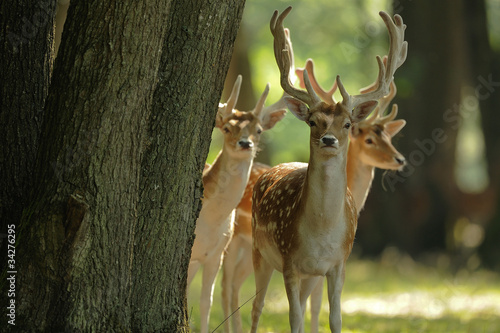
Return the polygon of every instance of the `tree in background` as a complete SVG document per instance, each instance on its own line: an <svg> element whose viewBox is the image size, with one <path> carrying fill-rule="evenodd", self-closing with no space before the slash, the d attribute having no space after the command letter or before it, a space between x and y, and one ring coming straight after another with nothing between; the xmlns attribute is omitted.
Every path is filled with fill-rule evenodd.
<svg viewBox="0 0 500 333"><path fill-rule="evenodd" d="M35 175L31 187L22 185L23 217L12 220L16 231L16 308L16 326L4 326L16 331L132 331L188 331L186 303L186 275L196 218L200 208L202 191L201 174L210 142L210 135L244 2L164 1L105 3L95 1L71 3L49 91L50 63L45 60L53 58L52 36L55 2L50 2L52 10L40 36L34 37L21 46L31 51L21 61L37 60L43 66L40 75L31 76L29 71L21 70L2 91L2 101L19 96L38 96L38 91L48 91L29 112L40 116L46 95L42 129L26 124L23 117L8 116L8 125L17 128L22 138L40 136L36 163L28 142L7 137L4 145L18 144L32 162L22 160L22 173ZM9 175L17 175L19 163L11 163L12 154L6 155L1 168ZM2 24L2 35L21 34L23 27L15 24ZM4 74L18 60L15 55L8 55L0 65ZM2 3L2 17L9 17L15 8L15 3ZM22 105L2 108L2 116L18 112ZM3 45L7 52L14 52L12 41L5 38ZM16 19L30 12L26 8L36 7L36 3L27 3ZM1 213L10 216L20 208L14 208ZM40 47L33 39L46 41ZM7 295L4 277L2 293ZM31 85L15 85L20 80ZM2 192L2 210L6 195Z"/></svg>
<svg viewBox="0 0 500 333"><path fill-rule="evenodd" d="M394 10L402 15L408 27L406 35L410 46L408 60L396 78L398 93L395 102L399 104L400 115L409 122L396 145L406 156L409 163L402 173L384 176L384 185L375 182L374 194L370 198L365 212L361 216L358 240L368 253L379 253L388 243L415 255L430 251L448 251L456 256L456 266L478 267L478 257L474 255L483 241L485 229L498 229L497 197L498 193L498 132L493 128L498 122L494 105L498 105L499 91L498 58L489 46L485 2L453 1L394 1ZM482 169L476 160L475 170L461 170L461 160L469 162L477 158L483 136L488 167ZM487 237L483 246L491 247ZM469 151L463 142L473 146ZM487 177L478 175L488 172Z"/></svg>

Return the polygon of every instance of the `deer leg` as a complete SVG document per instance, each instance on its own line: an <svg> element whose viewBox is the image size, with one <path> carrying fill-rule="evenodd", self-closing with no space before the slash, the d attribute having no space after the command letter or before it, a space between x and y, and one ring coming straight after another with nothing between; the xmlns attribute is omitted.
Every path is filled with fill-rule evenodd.
<svg viewBox="0 0 500 333"><path fill-rule="evenodd" d="M318 285L319 281L323 281L323 279L320 275L316 277L308 278L309 279L304 279L300 281L300 301L302 313L302 320L303 324L302 327L302 331L303 333L305 322L305 314L307 302L307 300L311 293L315 288Z"/></svg>
<svg viewBox="0 0 500 333"><path fill-rule="evenodd" d="M255 275L256 293L255 298L253 302L252 313L252 325L251 332L256 333L260 316L264 305L264 301L268 286L274 269L269 263L267 263L258 250L254 248L252 252Z"/></svg>
<svg viewBox="0 0 500 333"><path fill-rule="evenodd" d="M300 332L303 328L302 308L300 302L300 279L292 264L288 258L284 258L283 271L283 275L285 287L289 304L289 319L291 331L292 333L296 333Z"/></svg>
<svg viewBox="0 0 500 333"><path fill-rule="evenodd" d="M310 296L311 308L311 333L317 333L319 329L319 316L321 309L322 298L323 292L324 282L324 278L321 278L316 285L312 292Z"/></svg>
<svg viewBox="0 0 500 333"><path fill-rule="evenodd" d="M337 266L330 272L327 275L328 296L330 308L329 323L331 332L337 333L341 332L342 319L341 318L341 304L340 299L344 281L345 275L345 268L343 263Z"/></svg>
<svg viewBox="0 0 500 333"><path fill-rule="evenodd" d="M231 314L231 302L233 295L234 275L239 253L239 246L240 240L238 237L234 237L229 244L226 252L223 259L223 265L222 269L223 273L222 280L222 303L224 314L224 318L228 318ZM229 319L224 322L224 331L229 333L230 329L230 321Z"/></svg>
<svg viewBox="0 0 500 333"><path fill-rule="evenodd" d="M252 272L252 261L251 248L248 243L242 240L241 242L240 251L241 255L234 272L232 286L232 290L231 309L234 314L232 318L233 331L239 333L243 332L241 317L240 311L236 311L240 305L239 302L239 291L242 285L246 279Z"/></svg>
<svg viewBox="0 0 500 333"><path fill-rule="evenodd" d="M221 263L221 252L215 250L215 253L205 261L203 272L202 287L201 291L200 308L200 333L208 333L208 326L210 311L213 299L213 292L215 279L220 267Z"/></svg>
<svg viewBox="0 0 500 333"><path fill-rule="evenodd" d="M187 290L189 290L190 285L195 276L201 265L202 264L198 261L191 261L189 264L188 271Z"/></svg>

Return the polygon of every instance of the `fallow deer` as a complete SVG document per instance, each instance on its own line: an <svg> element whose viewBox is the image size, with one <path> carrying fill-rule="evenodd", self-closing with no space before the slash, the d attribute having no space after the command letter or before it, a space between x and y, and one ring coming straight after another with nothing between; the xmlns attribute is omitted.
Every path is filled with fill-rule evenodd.
<svg viewBox="0 0 500 333"><path fill-rule="evenodd" d="M397 107L395 103L389 115L382 116L397 92L395 84L392 80L389 95L383 97L370 117L358 123L351 127L347 161L347 186L353 195L358 215L363 208L373 180L375 168L391 170L401 170L405 164L405 158L393 146L391 140L405 125L406 121L402 119L394 120L397 114ZM320 280L311 295L311 333L319 332L319 319L323 290L323 279ZM328 92L321 88L314 74L314 64L312 59L308 59L305 65L312 87L324 101L331 102L337 87L336 83ZM296 69L301 88L305 88L303 77L305 69ZM368 93L377 87L373 85L362 90L361 93ZM386 65L387 58L384 59Z"/></svg>
<svg viewBox="0 0 500 333"><path fill-rule="evenodd" d="M396 85L392 82L389 95L383 97L370 117L351 127L347 161L347 186L353 195L358 213L362 210L373 180L375 167L390 170L400 170L404 165L405 159L393 146L391 140L407 123L403 119L393 120L397 114L396 104L389 115L383 116L384 111L396 94ZM233 238L228 246L223 262L222 301L226 318L231 314L233 332L243 332L240 313L237 311L240 305L239 300L239 291L244 281L253 271L251 260L251 244L252 240L251 227L251 218L252 192L257 179L272 167L259 163L254 163L249 180L242 199L237 208ZM311 332L318 332L319 315L323 290L323 281L322 278L311 295ZM331 101L337 87L336 83L328 92L322 89L314 75L314 67L312 59L307 59L306 67L312 87L324 101ZM304 68L295 70L301 87L305 88L303 77ZM226 321L225 331L229 332L229 321ZM365 89L362 93L370 91Z"/></svg>
<svg viewBox="0 0 500 333"><path fill-rule="evenodd" d="M256 332L270 278L274 269L282 272L289 304L289 319L292 333L302 331L306 299L323 275L327 278L330 312L329 319L331 332L341 332L340 296L345 276L345 263L352 249L357 223L357 212L353 197L347 187L346 167L347 159L348 135L351 125L362 121L375 107L379 99L387 95L395 71L406 60L407 44L404 40L404 25L400 15L395 15L394 22L386 12L379 12L388 29L390 37L390 48L386 65L377 55L379 73L375 90L359 95L349 95L337 75L337 84L343 100L339 102L323 103L312 87L306 71L304 75L306 92L294 87L289 80L290 57L283 26L283 21L290 11L289 6L280 16L276 10L271 20L271 31L274 37L274 53L280 72L282 89L291 96L285 99L288 107L297 118L306 122L310 127L310 159L307 167L296 163L281 164L271 169L260 177L254 188L252 209L253 257L256 287L256 294L252 310L252 332Z"/></svg>
<svg viewBox="0 0 500 333"><path fill-rule="evenodd" d="M242 79L241 74L235 82L232 92L226 104L220 104L216 120L216 125L224 135L224 145L213 164L204 170L203 175L204 194L201 211L197 220L195 232L196 236L193 246L188 272L188 288L198 269L203 265L203 274L200 304L200 328L203 333L208 332L208 324L213 292L214 281L220 267L222 254L232 236L234 223L234 216L233 211L241 199L244 192L262 131L269 130L280 120L284 117L286 111L280 101L265 108L264 103L269 91L268 83L254 110L247 112L238 111L234 109L237 101Z"/></svg>

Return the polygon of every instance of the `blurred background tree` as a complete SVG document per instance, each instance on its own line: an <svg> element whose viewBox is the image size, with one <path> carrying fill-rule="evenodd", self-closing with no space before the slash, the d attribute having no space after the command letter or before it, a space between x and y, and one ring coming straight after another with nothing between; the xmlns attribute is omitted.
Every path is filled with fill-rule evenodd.
<svg viewBox="0 0 500 333"><path fill-rule="evenodd" d="M398 92L395 102L399 105L399 117L409 121L401 134L394 139L395 145L407 158L409 164L399 173L378 173L365 209L361 214L355 249L363 256L378 256L387 246L394 246L416 258L428 260L445 268L477 268L481 263L500 270L500 262L494 254L499 252L500 246L496 238L500 233L499 189L500 177L500 137L496 128L500 122L496 106L500 104L500 21L500 4L493 0L467 1L358 0L349 2L300 0L291 3L295 7L284 25L290 29L295 53L295 66L302 67L308 57L315 59L317 76L323 86L330 87L339 73L349 92L354 92L374 81L377 73L375 55L386 55L388 44L387 32L378 14L380 10L401 14L407 26L406 39L409 43L408 60L395 75ZM275 9L283 10L290 2L280 1L248 0L226 85L232 86L237 74L243 74L243 95L238 104L240 110L250 110L267 82L272 83L268 103L274 102L282 94L268 25L271 14ZM271 165L292 161L307 161L309 156L309 129L289 114L266 136L257 160ZM215 130L208 162L212 161L220 148L221 136Z"/></svg>

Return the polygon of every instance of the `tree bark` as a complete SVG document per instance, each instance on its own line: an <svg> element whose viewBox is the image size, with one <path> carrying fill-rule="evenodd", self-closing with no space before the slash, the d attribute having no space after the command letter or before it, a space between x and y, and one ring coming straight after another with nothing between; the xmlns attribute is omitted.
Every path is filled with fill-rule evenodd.
<svg viewBox="0 0 500 333"><path fill-rule="evenodd" d="M8 225L18 225L23 209L27 203L34 179L32 171L34 167L37 152L42 121L43 109L48 92L53 64L53 30L55 6L56 2L51 0L37 1L2 1L0 5L0 72L0 122L2 129L0 140L0 210L0 252L4 263L7 252L5 235ZM2 296L7 292L2 289Z"/></svg>
<svg viewBox="0 0 500 333"><path fill-rule="evenodd" d="M194 2L175 1L121 2L75 2L70 7L47 101L36 164L28 172L34 171L33 198L23 212L20 226L16 228L16 293L14 297L16 313L15 326L7 326L12 331L189 331L186 306L186 278L196 219L200 209L202 192L201 174L208 150L217 107L245 2L214 1L209 3L199 0Z"/></svg>
<svg viewBox="0 0 500 333"><path fill-rule="evenodd" d="M131 323L130 309L134 231L137 219L137 200L139 188L140 162L144 147L144 139L157 72L169 3L161 1L137 2L133 1L111 2L88 1L71 4L47 102L37 163L34 169L36 176L35 187L36 193L31 204L24 212L21 226L17 231L17 319L14 329L24 331L128 331Z"/></svg>
<svg viewBox="0 0 500 333"><path fill-rule="evenodd" d="M202 187L201 176L209 148L215 117L245 1L212 1L199 0L189 2L175 1L172 5L172 15L167 28L167 38L164 43L159 76L160 80L153 97L153 108L147 135L147 144L141 167L139 218L135 239L133 270L132 311L133 331L188 332L186 296L187 270L194 238L195 223L201 208Z"/></svg>

